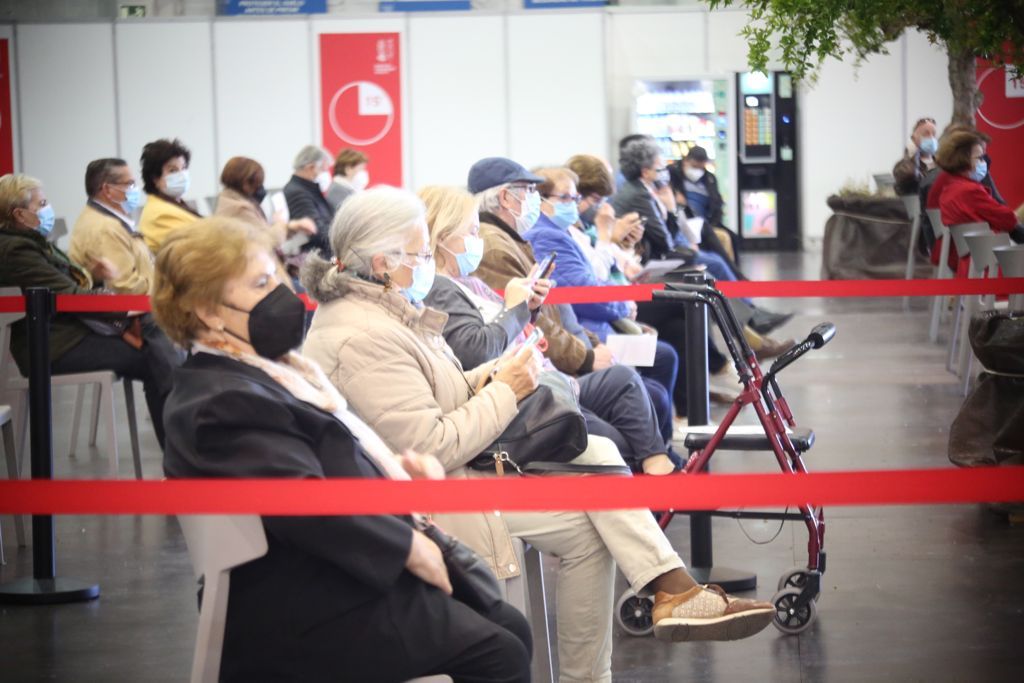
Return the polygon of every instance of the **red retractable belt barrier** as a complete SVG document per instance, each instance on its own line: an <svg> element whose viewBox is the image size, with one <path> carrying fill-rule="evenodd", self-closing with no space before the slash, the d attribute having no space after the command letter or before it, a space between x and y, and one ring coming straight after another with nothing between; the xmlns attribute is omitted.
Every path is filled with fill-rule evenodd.
<svg viewBox="0 0 1024 683"><path fill-rule="evenodd" d="M464 512L498 510L599 510L633 508L696 510L759 506L791 506L807 502L831 506L1005 502L1024 500L1024 466L988 468L837 472L798 474L731 474L618 477L572 477L570 486L564 477L465 479L437 481L397 481L350 479L313 480L34 481L0 481L0 513L31 514L262 514L266 515L397 514L412 512Z"/></svg>
<svg viewBox="0 0 1024 683"><path fill-rule="evenodd" d="M767 297L778 298L821 297L825 298L978 295L990 294L1001 295L1024 293L1024 278L994 278L988 279L852 280L735 281L731 282L717 282L715 286L727 297ZM582 287L554 287L548 296L547 303L600 303L616 301L651 301L653 291L666 288L663 283L637 285ZM57 295L57 309L62 312L97 312L150 311L149 298L144 295ZM0 297L0 313L24 312L24 302L21 296ZM305 295L301 295L308 308L315 308L315 304Z"/></svg>

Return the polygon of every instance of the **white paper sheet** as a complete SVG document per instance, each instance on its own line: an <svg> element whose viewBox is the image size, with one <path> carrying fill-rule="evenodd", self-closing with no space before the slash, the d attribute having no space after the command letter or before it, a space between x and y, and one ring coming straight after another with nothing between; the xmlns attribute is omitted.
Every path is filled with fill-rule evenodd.
<svg viewBox="0 0 1024 683"><path fill-rule="evenodd" d="M635 280L640 283L657 281L662 276L685 265L685 261L677 259L655 260L651 259L640 273Z"/></svg>
<svg viewBox="0 0 1024 683"><path fill-rule="evenodd" d="M653 365L656 351L657 336L644 334L640 335L609 334L605 342L619 363L636 367L649 367Z"/></svg>

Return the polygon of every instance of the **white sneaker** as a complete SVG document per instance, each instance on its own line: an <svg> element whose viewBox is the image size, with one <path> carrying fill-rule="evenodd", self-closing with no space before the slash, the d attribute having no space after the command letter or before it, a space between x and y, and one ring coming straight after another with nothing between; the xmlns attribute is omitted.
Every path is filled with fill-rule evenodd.
<svg viewBox="0 0 1024 683"><path fill-rule="evenodd" d="M739 376L733 363L730 361L725 364L721 370L708 376L708 389L711 397L724 402L730 402L734 400L738 397L742 387Z"/></svg>

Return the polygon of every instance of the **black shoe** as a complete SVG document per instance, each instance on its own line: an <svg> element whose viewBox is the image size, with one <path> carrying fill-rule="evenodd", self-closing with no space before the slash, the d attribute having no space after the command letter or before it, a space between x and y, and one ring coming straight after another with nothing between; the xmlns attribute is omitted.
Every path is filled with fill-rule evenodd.
<svg viewBox="0 0 1024 683"><path fill-rule="evenodd" d="M793 313L774 313L761 309L755 309L753 314L748 323L751 328L758 333L763 335L767 334L787 322L793 317Z"/></svg>

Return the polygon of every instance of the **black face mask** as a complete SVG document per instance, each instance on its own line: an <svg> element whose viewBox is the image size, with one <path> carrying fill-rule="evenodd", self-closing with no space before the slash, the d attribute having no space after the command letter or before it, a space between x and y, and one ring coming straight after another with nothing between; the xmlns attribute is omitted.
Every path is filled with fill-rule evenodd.
<svg viewBox="0 0 1024 683"><path fill-rule="evenodd" d="M225 307L249 314L248 329L249 339L244 339L225 327L226 333L250 344L259 356L272 360L276 360L302 344L305 328L306 309L304 302L283 284L279 285L247 312L224 302Z"/></svg>
<svg viewBox="0 0 1024 683"><path fill-rule="evenodd" d="M255 190L252 196L254 200L258 203L262 203L267 194L266 187L261 186Z"/></svg>

